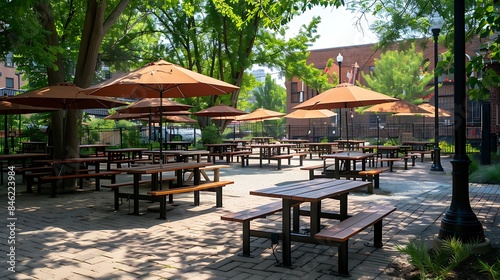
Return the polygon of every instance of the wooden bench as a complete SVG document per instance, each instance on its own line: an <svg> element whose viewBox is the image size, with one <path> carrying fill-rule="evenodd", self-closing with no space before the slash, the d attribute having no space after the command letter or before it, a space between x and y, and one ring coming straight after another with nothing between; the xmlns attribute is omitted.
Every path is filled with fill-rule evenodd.
<svg viewBox="0 0 500 280"><path fill-rule="evenodd" d="M226 163L228 163L233 162L234 156L249 154L252 154L252 152L248 150L239 150L237 151L231 151L223 152L222 155L226 157ZM237 161L239 162L239 157L237 157Z"/></svg>
<svg viewBox="0 0 500 280"><path fill-rule="evenodd" d="M430 154L431 155L431 159L433 159L434 155L434 151L432 150L412 150L414 151L409 151L409 154L419 154L421 157L421 162L424 162L424 157L426 154Z"/></svg>
<svg viewBox="0 0 500 280"><path fill-rule="evenodd" d="M229 168L232 166L228 165L209 165L211 166L200 167L199 169L201 174L207 182L211 181L206 172L207 171L213 171L214 173L214 180L215 182L220 180L220 169L223 168ZM184 182L191 182L194 177L194 175L193 170L186 170L187 172L191 172L188 177Z"/></svg>
<svg viewBox="0 0 500 280"><path fill-rule="evenodd" d="M313 180L316 178L321 178L330 177L323 174L321 175L317 175L316 176L315 171L319 170L324 171L325 165L323 164L319 164L321 165L317 165L301 167L300 170L305 170L309 171L309 180ZM333 164L329 164L325 166L327 168L331 166L333 166Z"/></svg>
<svg viewBox="0 0 500 280"><path fill-rule="evenodd" d="M194 205L199 207L200 201L199 192L209 190L215 190L216 196L216 207L222 207L222 188L229 184L233 184L233 181L219 181L217 182L211 182L198 185L189 186L185 187L173 188L167 190L149 191L148 190L147 194L153 197L159 197L160 205L160 219L166 219L166 196L169 195L194 192Z"/></svg>
<svg viewBox="0 0 500 280"><path fill-rule="evenodd" d="M288 165L291 165L291 158L295 155L291 154L282 154L280 155L274 155L270 158L268 159L276 160L277 162L277 169L280 170L281 168L281 160L284 159L288 159ZM262 162L261 160L261 166L259 167L262 167Z"/></svg>
<svg viewBox="0 0 500 280"><path fill-rule="evenodd" d="M302 166L303 166L303 163L304 159L310 154L307 152L297 152L292 155L300 157L299 158L299 165Z"/></svg>
<svg viewBox="0 0 500 280"><path fill-rule="evenodd" d="M255 207L251 209L241 211L237 212L231 213L221 216L221 220L224 220L242 223L243 227L243 244L242 253L239 254L240 256L251 257L253 256L250 252L250 239L251 233L250 222L258 218L264 218L282 210L282 201L272 203Z"/></svg>
<svg viewBox="0 0 500 280"><path fill-rule="evenodd" d="M129 194L120 193L119 189L122 187L133 186L134 182L132 181L128 181L126 182L116 183L106 184L102 184L101 187L106 188L110 188L114 193L114 207L115 211L119 211L119 204L120 206L119 198L124 197L128 197L131 195ZM170 177L162 176L162 182L168 182L169 184L169 188L171 188L174 181L177 180L177 177ZM140 185L153 183L152 182L151 180L142 180L138 182ZM169 200L171 201L174 199L170 195Z"/></svg>
<svg viewBox="0 0 500 280"><path fill-rule="evenodd" d="M412 166L415 166L416 159L419 157L419 154L408 154L402 157L405 163L405 170L409 169L408 168L408 160L411 159L412 161Z"/></svg>
<svg viewBox="0 0 500 280"><path fill-rule="evenodd" d="M349 276L348 263L348 243L349 239L372 225L374 226L374 247L379 248L383 247L382 238L382 230L383 218L396 210L396 207L380 206L368 209L354 215L332 226L325 228L315 235L315 238L320 241L324 241L327 245L332 245L338 247L338 274L344 276Z"/></svg>
<svg viewBox="0 0 500 280"><path fill-rule="evenodd" d="M368 193L372 194L373 192L373 188L379 189L379 175L384 172L390 169L388 168L374 168L376 169L372 169L363 171L359 171L359 175L366 176L367 176L368 181L374 182L373 183L371 189L369 186L368 190Z"/></svg>
<svg viewBox="0 0 500 280"><path fill-rule="evenodd" d="M393 166L394 162L399 161L401 161L405 159L403 158L398 157L395 157L391 158L381 158L377 159L381 164L382 167L384 161L385 162L388 164L389 170L391 172L393 172Z"/></svg>
<svg viewBox="0 0 500 280"><path fill-rule="evenodd" d="M44 171L42 172L33 172L26 174L23 175L23 177L26 181L26 185L27 189L26 188L27 193L33 193L33 184L37 183L38 187L37 188L37 192L41 194L41 186L40 188L41 183L40 178L45 176L49 176L53 173L50 171Z"/></svg>
<svg viewBox="0 0 500 280"><path fill-rule="evenodd" d="M68 179L80 179L80 186L82 183L82 179L87 178L96 178L96 191L100 191L100 186L99 179L103 177L106 178L110 178L112 183L115 183L117 174L120 174L120 172L114 171L105 171L107 172L91 173L85 173L73 174L54 176L48 176L40 177L40 181L50 182L52 183L51 190L51 197L56 197L57 181Z"/></svg>

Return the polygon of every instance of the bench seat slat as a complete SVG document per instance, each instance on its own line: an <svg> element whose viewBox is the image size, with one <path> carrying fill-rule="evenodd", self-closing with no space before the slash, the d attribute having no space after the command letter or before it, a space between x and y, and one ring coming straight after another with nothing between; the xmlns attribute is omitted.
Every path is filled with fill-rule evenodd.
<svg viewBox="0 0 500 280"><path fill-rule="evenodd" d="M369 209L359 213L333 226L324 229L320 232L315 235L316 238L329 240L339 242L344 242L355 235L384 218L397 209L394 207L379 207L377 208Z"/></svg>
<svg viewBox="0 0 500 280"><path fill-rule="evenodd" d="M275 213L282 210L282 203L279 201L272 203L255 207L251 209L241 211L227 214L221 217L222 220L232 221L237 222L242 222L258 218L262 218Z"/></svg>
<svg viewBox="0 0 500 280"><path fill-rule="evenodd" d="M190 192L205 190L220 187L226 186L228 184L232 184L235 182L231 181L220 181L216 182L212 182L186 187L172 188L172 189L153 191L148 191L147 194L153 196L164 196L172 194L176 194Z"/></svg>

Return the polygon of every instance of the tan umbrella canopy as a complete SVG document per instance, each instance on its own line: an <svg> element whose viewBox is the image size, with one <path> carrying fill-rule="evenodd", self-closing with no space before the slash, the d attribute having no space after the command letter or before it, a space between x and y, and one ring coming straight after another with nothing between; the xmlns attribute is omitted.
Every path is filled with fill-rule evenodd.
<svg viewBox="0 0 500 280"><path fill-rule="evenodd" d="M165 122L178 123L197 123L197 120L195 120L187 116L183 115L175 115L177 116L171 115L173 116L164 116L163 119ZM159 117L154 117L152 121L158 123L159 121Z"/></svg>
<svg viewBox="0 0 500 280"><path fill-rule="evenodd" d="M403 100L397 100L397 101L379 104L369 107L362 112L390 113L404 113L421 114L425 114L430 112L418 106Z"/></svg>
<svg viewBox="0 0 500 280"><path fill-rule="evenodd" d="M112 114L105 117L103 118L106 119L116 120L125 119L138 119L147 118L150 116L154 117L155 115L147 113L124 113L116 112ZM170 112L164 112L163 115L166 116L170 116L187 115L192 114L188 111L174 111Z"/></svg>
<svg viewBox="0 0 500 280"><path fill-rule="evenodd" d="M160 98L146 98L135 102L124 108L116 110L120 113L149 113L156 114L160 112L160 108L162 108L163 112L176 111L185 111L191 109L193 106L176 102L165 98L161 101Z"/></svg>
<svg viewBox="0 0 500 280"><path fill-rule="evenodd" d="M397 101L397 99L384 94L360 87L347 83L343 83L326 91L292 108L295 109L325 109L348 108L353 108L374 105L388 102ZM349 138L348 123L346 127L347 141ZM346 120L348 119L346 111Z"/></svg>
<svg viewBox="0 0 500 280"><path fill-rule="evenodd" d="M265 120L277 120L282 118L285 114L280 112L270 110L262 108L259 108L248 114L240 116L238 116L234 119L237 121L250 122L262 122ZM263 124L262 126L262 134L263 132Z"/></svg>
<svg viewBox="0 0 500 280"><path fill-rule="evenodd" d="M187 69L164 60L149 63L143 67L120 76L106 81L83 90L85 94L104 96L122 97L131 98L160 98L164 97L175 98L185 98L201 96L219 95L229 93L240 88L233 85L216 79Z"/></svg>
<svg viewBox="0 0 500 280"><path fill-rule="evenodd" d="M299 109L284 116L285 118L302 119L326 118L328 118L336 115L336 113L332 112L332 111L324 109L318 110L307 110Z"/></svg>
<svg viewBox="0 0 500 280"><path fill-rule="evenodd" d="M60 83L55 85L46 87L40 89L29 91L25 93L9 98L9 102L39 107L45 107L56 108L65 110L68 109L84 109L107 108L107 109L127 105L126 103L108 97L94 96L89 96L80 92L83 89L70 83Z"/></svg>
<svg viewBox="0 0 500 280"><path fill-rule="evenodd" d="M0 114L8 115L13 114L27 114L34 113L47 112L57 110L56 108L39 107L35 107L26 105L13 103L9 102L10 98L2 98L0 102ZM8 154L9 150L8 143L8 139L9 135L8 130L8 123L7 116L5 116L4 123L4 154Z"/></svg>
<svg viewBox="0 0 500 280"><path fill-rule="evenodd" d="M343 83L320 94L292 108L295 109L325 109L348 108L352 108L373 105L388 102L397 101L398 99L367 89L347 83Z"/></svg>
<svg viewBox="0 0 500 280"><path fill-rule="evenodd" d="M247 114L247 112L238 109L228 105L220 104L221 105L216 105L200 111L196 112L194 115L198 116L209 117L217 117L222 118L220 117L234 116L238 116Z"/></svg>
<svg viewBox="0 0 500 280"><path fill-rule="evenodd" d="M201 96L221 95L229 93L239 89L238 87L202 74L194 72L164 60L149 63L143 67L118 77L106 81L83 90L84 93L92 95L121 97L132 98L161 98L185 98ZM162 133L160 133L160 142L162 142ZM160 119L162 116L162 110L160 110ZM160 145L160 154L162 151L162 145ZM161 101L159 107L163 107ZM160 121L160 131L162 130Z"/></svg>
<svg viewBox="0 0 500 280"><path fill-rule="evenodd" d="M423 104L419 104L418 107L422 108L428 111L432 114L432 117L436 116L435 115L435 106L431 105L428 103L421 103ZM452 113L444 109L438 108L438 117L451 117L452 115Z"/></svg>
<svg viewBox="0 0 500 280"><path fill-rule="evenodd" d="M64 110L63 123L63 128L66 129L66 118L65 114L67 109L83 109L102 108L107 109L126 105L126 103L107 97L89 96L79 92L83 89L71 83L60 83L58 84L27 92L10 98L10 102L38 107L48 107L62 109ZM62 140L64 148L66 139L63 136Z"/></svg>
<svg viewBox="0 0 500 280"><path fill-rule="evenodd" d="M57 108L41 107L37 107L9 102L10 98L4 98L0 103L0 114L25 114L36 113L53 111L58 110Z"/></svg>
<svg viewBox="0 0 500 280"><path fill-rule="evenodd" d="M235 119L239 121L255 121L272 120L276 120L286 115L283 113L274 111L262 108L259 108L254 111L248 114L237 117Z"/></svg>

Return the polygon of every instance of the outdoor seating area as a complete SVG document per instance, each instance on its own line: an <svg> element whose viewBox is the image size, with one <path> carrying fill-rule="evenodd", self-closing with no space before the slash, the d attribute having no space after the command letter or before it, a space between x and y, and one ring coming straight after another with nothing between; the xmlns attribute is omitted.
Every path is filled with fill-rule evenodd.
<svg viewBox="0 0 500 280"><path fill-rule="evenodd" d="M259 270L265 275L276 273L274 263L279 260L281 274L290 276L296 273L319 273L312 267L322 266L325 277L332 272L353 277L381 275L398 254L394 252L395 245L409 240L417 228L410 226L412 220L429 219L437 222L439 214L446 210L446 203L436 208L441 211L410 210L425 190L432 190L425 199L431 199L431 195L447 200L438 193L447 191L451 175L420 176L420 172L428 168L429 161L406 170L401 166L394 166L397 172L390 175L388 167L370 166L369 157L376 157L376 153L363 153L362 151L327 155L323 158L304 159L303 166L299 166L296 158L292 158L292 165L284 165L280 171L274 166L258 166L258 160L248 166L241 167L239 161L218 166L208 162L208 157L203 155L199 164L194 157L185 162L159 164L144 164L119 168L112 165L111 170L116 171L116 181L102 182L100 191L96 191L92 181L83 181L83 187L72 193L58 193L54 199L44 190L40 193L18 193L18 210L30 208L34 197L40 207L30 215L49 215L61 221L51 222L51 227L64 228L63 212L52 207L55 201L63 207L69 206L91 220L81 220L82 229L88 229L89 245L97 249L94 258L103 252L97 241L111 222L116 232L128 231L131 222L145 226L141 233L152 235L167 224L170 229L170 240L140 245L141 250L134 253L139 255L148 250L158 257L165 256L161 251L155 251L151 246L177 248L169 251L183 256L196 239L196 254L201 255L215 250L217 257L209 265L210 269L196 270L202 274L221 273L226 265L241 267L269 264ZM500 204L498 190L478 186L474 188L473 208L485 206L480 201L493 199L490 207ZM308 173L299 169L326 165L334 170L329 178L315 178L311 182ZM140 243L134 233L128 235L116 245L125 249ZM186 183L186 178L197 169L212 172L211 167L217 171L217 176L208 174L210 180L202 182L204 175L193 173L193 181ZM490 209L483 218L488 232L492 232L496 210ZM354 181L340 175L347 165L359 175ZM61 234L59 240L68 244L72 242L72 235ZM28 233L30 228L43 226L44 219L24 227ZM335 158L339 161L339 179L335 179ZM127 275L129 270L113 271L113 275ZM451 170L448 156L443 163L447 170ZM174 187L179 183L179 174L184 179L182 188ZM29 237L20 233L20 244ZM100 170L106 171L107 163L102 161ZM105 253L111 262L117 255ZM175 273L188 272L179 266ZM198 257L184 263L198 263ZM280 191L285 191L287 195L280 199ZM306 259L302 252L315 257ZM255 181L255 171L262 178ZM497 237L492 236L492 242L500 242ZM344 229L357 229L346 234ZM93 208L85 207L91 200ZM409 226L398 227L403 221ZM374 247L365 247L363 243L369 243ZM375 262L379 270L372 269ZM174 265L170 258L166 263ZM362 157L366 159L363 169ZM358 180L365 175L367 180ZM21 172L17 181L21 183ZM297 193L290 196L292 189ZM430 232L421 231L425 236ZM49 253L45 258L52 259ZM158 268L162 273L166 269ZM29 256L28 250L23 255Z"/></svg>

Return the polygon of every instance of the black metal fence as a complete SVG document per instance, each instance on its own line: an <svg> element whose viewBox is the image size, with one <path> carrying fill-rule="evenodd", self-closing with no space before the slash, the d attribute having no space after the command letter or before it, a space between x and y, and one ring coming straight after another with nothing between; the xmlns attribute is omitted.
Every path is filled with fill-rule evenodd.
<svg viewBox="0 0 500 280"><path fill-rule="evenodd" d="M222 139L248 138L254 136L269 136L279 140L284 138L295 139L307 139L313 142L327 141L331 142L339 139L342 132L342 139L347 139L347 132L350 139L361 139L373 144L377 144L377 139L380 144L388 143L399 144L401 134L411 135L414 140L434 140L434 124L409 123L401 124L387 124L378 127L370 123L354 123L340 132L337 127L322 125L309 126L291 125L280 125L257 122L255 123L243 123L228 126L222 133ZM81 144L106 144L118 147L158 147L159 133L158 129L150 132L145 126L136 128L108 129L93 130L88 128L82 130L80 136ZM199 145L201 138L201 132L193 126L166 127L163 137L164 141L173 140L191 140L194 146ZM23 142L36 141L47 142L49 138L45 135L32 136L23 133L22 137L15 136L7 138L9 153L15 153L22 150ZM443 124L439 126L440 144L443 153L454 153L454 147L453 126ZM481 143L481 134L474 130L470 130L474 133L469 133L468 138L467 153L478 153ZM5 138L0 131L0 149L5 152ZM492 143L497 144L497 138Z"/></svg>

